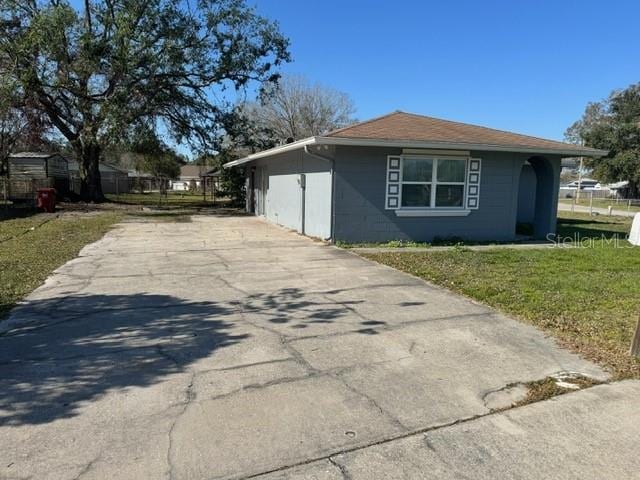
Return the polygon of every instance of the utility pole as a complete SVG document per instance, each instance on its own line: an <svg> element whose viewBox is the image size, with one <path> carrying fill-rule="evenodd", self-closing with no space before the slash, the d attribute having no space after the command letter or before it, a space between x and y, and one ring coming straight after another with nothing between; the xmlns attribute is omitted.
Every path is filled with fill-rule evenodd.
<svg viewBox="0 0 640 480"><path fill-rule="evenodd" d="M581 189L582 187L583 166L584 164L584 157L580 157L579 170L578 175L578 186L576 194L576 199L579 203Z"/></svg>
<svg viewBox="0 0 640 480"><path fill-rule="evenodd" d="M581 189L582 187L582 180L584 164L584 158L582 155L580 158L578 174L578 186L576 194L576 199L579 203ZM584 144L584 142L581 138L580 143L581 146L585 145Z"/></svg>

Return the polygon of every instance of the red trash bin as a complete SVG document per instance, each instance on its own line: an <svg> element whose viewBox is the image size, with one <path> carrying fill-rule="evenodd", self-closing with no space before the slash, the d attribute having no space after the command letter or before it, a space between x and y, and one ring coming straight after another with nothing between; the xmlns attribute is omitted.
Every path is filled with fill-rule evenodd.
<svg viewBox="0 0 640 480"><path fill-rule="evenodd" d="M55 210L56 190L53 188L41 188L37 190L37 207L42 208L45 212L49 213L53 213Z"/></svg>

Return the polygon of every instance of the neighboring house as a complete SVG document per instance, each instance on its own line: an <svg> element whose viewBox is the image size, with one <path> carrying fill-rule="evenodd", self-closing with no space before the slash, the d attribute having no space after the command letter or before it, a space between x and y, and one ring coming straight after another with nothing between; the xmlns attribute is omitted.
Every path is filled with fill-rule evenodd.
<svg viewBox="0 0 640 480"><path fill-rule="evenodd" d="M180 175L178 179L171 182L171 186L172 190L185 191L192 189L200 189L202 184L202 177L206 176L210 169L210 167L197 165L183 165L180 169Z"/></svg>
<svg viewBox="0 0 640 480"><path fill-rule="evenodd" d="M153 175L150 174L146 172L141 171L134 169L130 169L126 171L129 178L138 179L154 179Z"/></svg>
<svg viewBox="0 0 640 480"><path fill-rule="evenodd" d="M129 186L129 179L127 170L122 169L111 164L100 162L99 167L102 190L104 194L113 194L128 193L130 189ZM80 193L79 172L78 162L74 159L68 159L68 165L71 189L76 193Z"/></svg>
<svg viewBox="0 0 640 480"><path fill-rule="evenodd" d="M166 186L168 180L161 178L157 178L149 173L133 169L129 169L127 172L130 190L136 190L140 192L161 190L163 186Z"/></svg>
<svg viewBox="0 0 640 480"><path fill-rule="evenodd" d="M313 237L349 242L402 240L431 241L437 238L460 238L470 240L513 240L516 236L516 225L530 222L536 237L542 238L555 230L561 161L565 157L580 156L597 157L605 155L604 151L477 126L400 112L395 112L375 119L271 149L228 163L224 167L244 166L247 176L247 210L263 216L268 220Z"/></svg>
<svg viewBox="0 0 640 480"><path fill-rule="evenodd" d="M188 191L189 189L189 182L180 180L171 180L170 185L171 189L175 191Z"/></svg>
<svg viewBox="0 0 640 480"><path fill-rule="evenodd" d="M69 186L68 161L61 155L56 153L22 152L10 155L8 160L9 170L11 197L17 199L23 198L28 199L32 198L35 189L45 187L53 187L62 194L67 193Z"/></svg>

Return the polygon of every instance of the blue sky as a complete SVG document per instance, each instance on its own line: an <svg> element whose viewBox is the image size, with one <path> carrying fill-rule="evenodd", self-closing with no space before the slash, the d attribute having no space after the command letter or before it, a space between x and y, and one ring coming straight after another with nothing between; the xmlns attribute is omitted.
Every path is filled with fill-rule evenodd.
<svg viewBox="0 0 640 480"><path fill-rule="evenodd" d="M355 100L358 118L363 120L397 109L561 140L564 130L581 115L587 102L606 97L610 91L640 81L640 43L637 20L640 16L640 2L568 1L516 1L312 0L247 0L262 14L279 21L283 33L289 37L294 61L283 68L284 72L299 74L347 93Z"/></svg>

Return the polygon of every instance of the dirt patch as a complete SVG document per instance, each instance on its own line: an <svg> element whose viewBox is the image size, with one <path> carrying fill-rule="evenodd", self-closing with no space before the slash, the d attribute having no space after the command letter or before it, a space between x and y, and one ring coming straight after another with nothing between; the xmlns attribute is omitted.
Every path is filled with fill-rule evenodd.
<svg viewBox="0 0 640 480"><path fill-rule="evenodd" d="M601 384L602 382L579 374L567 373L557 374L541 380L526 383L528 390L526 397L513 404L512 407L517 407L545 400L560 395Z"/></svg>

